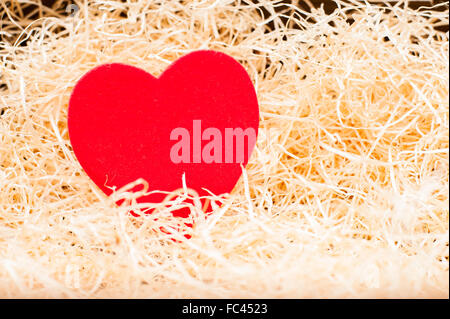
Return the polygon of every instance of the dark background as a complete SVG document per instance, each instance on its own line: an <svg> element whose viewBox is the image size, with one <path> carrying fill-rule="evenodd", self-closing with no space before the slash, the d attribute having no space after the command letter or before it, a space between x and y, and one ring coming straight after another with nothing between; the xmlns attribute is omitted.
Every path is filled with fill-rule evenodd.
<svg viewBox="0 0 450 319"><path fill-rule="evenodd" d="M16 0L0 0L0 29L11 33L12 37L7 37L0 35L1 39L10 42L14 42L16 37L20 34L20 28L10 23L4 24L10 19L4 14L6 6L14 15L14 20L23 28L33 21L41 17L47 16L66 15L71 13L66 11L68 5L76 3L75 1L65 0L34 0L35 4L25 3L20 3ZM331 0L326 1L322 0L273 0L281 5L277 9L278 12L290 9L286 6L283 6L283 3L287 3L294 4L306 11L310 11L311 7L323 7L326 13L332 13L337 7L335 3ZM369 1L368 2L384 6L388 9L392 6L398 5L402 7L406 5L413 9L429 7L438 4L444 4L435 9L442 11L448 9L449 1L430 0L426 1L421 0L397 1L388 1L384 4L379 1ZM449 28L448 24L444 25L436 26L436 30L447 32ZM263 16L267 16L270 14L261 7ZM273 28L273 24L269 22L268 27L269 29ZM257 4L259 0L248 0ZM126 11L121 14L126 18ZM26 45L26 42L21 42L21 45ZM76 2L81 2L84 0L80 0ZM362 0L356 0L362 2Z"/></svg>

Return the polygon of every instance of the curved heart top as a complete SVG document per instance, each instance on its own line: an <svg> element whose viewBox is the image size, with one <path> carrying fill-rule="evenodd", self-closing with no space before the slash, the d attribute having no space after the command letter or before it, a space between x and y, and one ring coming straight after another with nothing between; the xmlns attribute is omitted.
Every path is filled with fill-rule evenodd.
<svg viewBox="0 0 450 319"><path fill-rule="evenodd" d="M241 163L245 166L254 147L259 125L259 110L255 90L245 69L234 59L222 53L211 51L196 51L176 60L158 79L138 68L122 64L104 64L85 74L76 85L70 98L68 116L69 135L75 155L88 175L108 195L112 192L110 187L121 187L142 177L149 183L149 190L172 191L182 187L182 174L185 173L187 186L194 189L201 195L207 195L206 188L216 194L230 193L241 174ZM161 194L153 194L139 198L139 202L161 202L165 196Z"/></svg>

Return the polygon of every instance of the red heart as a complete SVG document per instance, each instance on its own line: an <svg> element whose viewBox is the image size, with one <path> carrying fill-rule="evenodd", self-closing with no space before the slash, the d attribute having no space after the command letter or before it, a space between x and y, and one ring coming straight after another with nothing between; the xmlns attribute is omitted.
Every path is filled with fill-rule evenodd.
<svg viewBox="0 0 450 319"><path fill-rule="evenodd" d="M234 59L222 53L211 51L196 51L181 58L174 63L158 78L138 68L122 64L106 64L93 69L82 77L75 87L69 102L68 121L69 135L75 155L88 175L107 195L112 193L111 186L119 188L139 178L144 178L149 184L149 190L172 191L182 187L182 176L184 172L188 188L195 189L201 196L208 195L204 188L218 195L231 192L242 172L241 163L245 166L253 149L258 131L259 111L255 90L245 69ZM139 198L138 202L160 203L166 195L152 194ZM219 152L219 137L221 141L221 158ZM177 161L190 159L190 163ZM186 155L189 146L190 155Z"/></svg>

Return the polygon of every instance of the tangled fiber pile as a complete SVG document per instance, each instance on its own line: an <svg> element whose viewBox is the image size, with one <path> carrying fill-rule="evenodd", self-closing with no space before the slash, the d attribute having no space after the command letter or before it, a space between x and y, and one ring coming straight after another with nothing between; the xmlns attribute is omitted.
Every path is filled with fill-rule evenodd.
<svg viewBox="0 0 450 319"><path fill-rule="evenodd" d="M281 6L278 1L177 1L104 1L100 0L78 1L71 16L40 6L35 13L43 18L32 20L20 16L24 1L0 1L1 30L0 61L0 297L351 297L449 297L449 185L448 181L449 129L449 33L436 31L436 26L448 24L448 8L412 10L400 4L384 9L378 5L351 1L337 1L338 8L329 15L319 8L306 12L293 4ZM210 195L223 203L208 217L196 206L190 205L192 228L178 226L183 223L169 212L181 205L175 198L150 215L130 216L130 205L116 206L118 198L132 199L141 194L130 193L131 184L107 198L82 170L72 151L67 130L67 103L75 82L92 67L109 62L121 62L137 66L157 76L179 56L198 49L218 50L233 56L246 68L256 88L261 109L260 134L250 162L233 192L223 199Z"/></svg>

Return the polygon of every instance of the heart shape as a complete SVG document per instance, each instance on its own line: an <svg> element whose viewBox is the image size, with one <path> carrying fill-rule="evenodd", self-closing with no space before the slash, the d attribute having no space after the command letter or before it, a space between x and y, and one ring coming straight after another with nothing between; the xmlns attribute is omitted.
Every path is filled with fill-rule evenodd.
<svg viewBox="0 0 450 319"><path fill-rule="evenodd" d="M182 177L184 173L187 186L197 191L200 196L208 195L207 189L216 194L228 193L232 191L242 172L241 164L246 165L256 142L259 120L259 109L254 87L246 71L237 61L225 54L213 51L195 51L178 59L157 78L139 68L119 63L101 65L85 74L76 85L69 100L68 121L69 135L74 153L87 174L104 193L110 196L112 187L119 188L142 177L149 183L149 190L173 191L182 187ZM158 203L164 200L165 194L155 193L138 198L138 202ZM184 211L180 216L187 216Z"/></svg>

